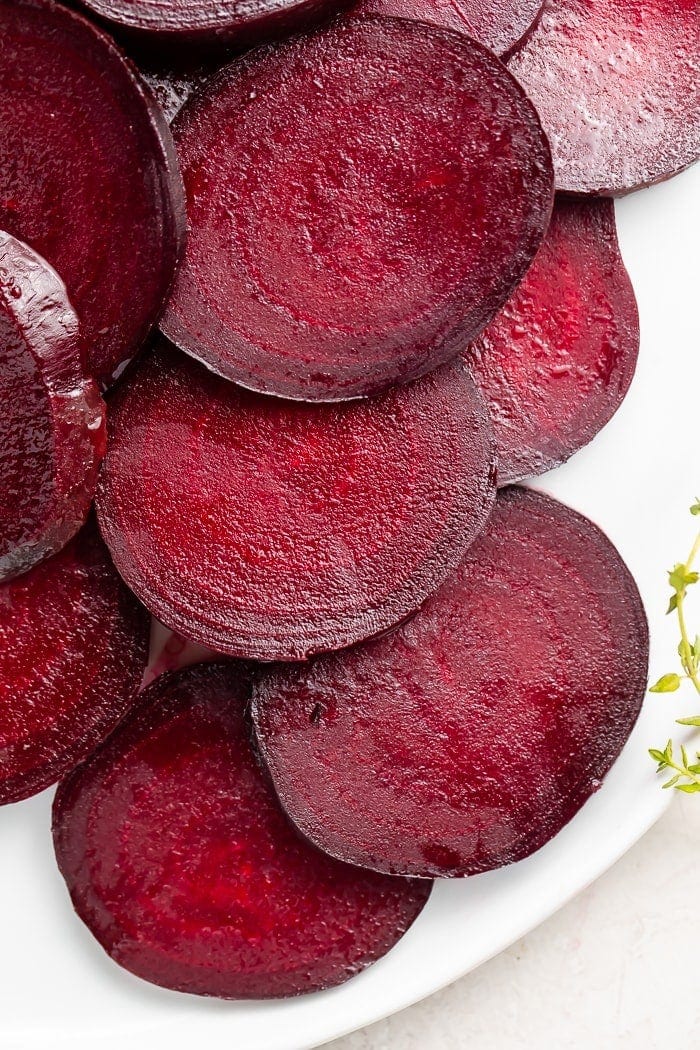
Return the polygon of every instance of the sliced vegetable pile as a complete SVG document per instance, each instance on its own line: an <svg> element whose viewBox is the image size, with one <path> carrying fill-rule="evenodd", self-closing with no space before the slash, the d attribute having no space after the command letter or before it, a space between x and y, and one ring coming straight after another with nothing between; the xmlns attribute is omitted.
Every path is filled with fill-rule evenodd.
<svg viewBox="0 0 700 1050"><path fill-rule="evenodd" d="M636 301L616 243L613 196L670 176L700 155L699 22L696 0L545 0L365 0L343 7L336 1L85 0L83 14L52 0L0 0L0 737L0 803L17 802L61 780L53 809L56 856L78 914L116 963L165 988L229 999L298 995L342 983L389 951L422 912L435 877L465 877L518 861L549 842L598 788L634 727L646 684L649 636L637 587L613 545L590 521L546 496L509 484L550 470L591 440L622 404L640 349ZM147 660L152 615L158 641Z"/></svg>

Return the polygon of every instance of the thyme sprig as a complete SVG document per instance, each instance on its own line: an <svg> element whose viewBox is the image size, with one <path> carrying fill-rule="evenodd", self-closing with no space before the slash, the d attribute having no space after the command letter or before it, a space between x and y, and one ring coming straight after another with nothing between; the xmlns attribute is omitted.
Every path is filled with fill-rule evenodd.
<svg viewBox="0 0 700 1050"><path fill-rule="evenodd" d="M700 636L696 634L692 642L688 631L685 606L688 588L697 583L700 578L700 573L693 568L700 551L700 532L698 532L686 561L675 565L667 574L672 593L666 614L676 613L681 637L678 646L678 654L682 673L672 672L662 675L649 691L655 693L669 693L677 691L685 680L692 682L696 691L700 696ZM688 793L700 792L700 752L696 752L696 762L690 762L685 747L680 745L680 757L676 756L673 740L669 740L664 750L650 749L649 754L657 764L657 772L671 772L671 777L662 786L667 789L671 788ZM700 727L700 715L676 720L680 725ZM700 516L700 499L696 499L689 512L695 517Z"/></svg>

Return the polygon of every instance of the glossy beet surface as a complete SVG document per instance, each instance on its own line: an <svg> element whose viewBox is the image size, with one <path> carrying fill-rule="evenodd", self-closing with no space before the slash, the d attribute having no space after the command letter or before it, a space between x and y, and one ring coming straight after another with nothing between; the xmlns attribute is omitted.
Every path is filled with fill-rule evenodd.
<svg viewBox="0 0 700 1050"><path fill-rule="evenodd" d="M697 0L547 0L541 19L525 45L508 64L535 103L552 146L557 189L575 193L618 195L663 180L682 170L700 156L700 6Z"/></svg>
<svg viewBox="0 0 700 1050"><path fill-rule="evenodd" d="M135 352L159 314L170 286L184 230L181 185L167 125L143 83L109 38L78 15L49 0L0 0L0 227L27 242L53 265L65 283L80 320L90 371L106 384Z"/></svg>
<svg viewBox="0 0 700 1050"><path fill-rule="evenodd" d="M126 712L134 700L146 664L149 629L149 618L117 576L92 518L78 535L59 553L13 581L0 584L0 803L12 802L34 794L55 782L95 748Z"/></svg>
<svg viewBox="0 0 700 1050"><path fill-rule="evenodd" d="M407 381L449 359L487 323L524 273L544 233L551 207L550 153L533 108L499 61L480 46L456 33L417 22L378 18L350 20L251 54L224 69L184 105L173 125L188 200L189 244L162 327L174 342L225 376L254 389L307 400L334 400L375 393L398 380Z"/></svg>
<svg viewBox="0 0 700 1050"><path fill-rule="evenodd" d="M292 660L350 644L384 630L414 611L441 583L486 521L495 491L492 437L487 411L465 369L455 364L374 400L330 405L299 404L249 393L217 377L184 355L163 348L143 363L116 400L110 420L110 438L98 493L99 522L122 577L160 621L188 638L230 655L269 660Z"/></svg>
<svg viewBox="0 0 700 1050"><path fill-rule="evenodd" d="M499 484L504 484L552 469L592 439L620 406L633 377L639 346L639 327L635 296L618 249L613 201L579 201L558 198L549 229L532 267L510 300L464 356L488 404L497 440Z"/></svg>
<svg viewBox="0 0 700 1050"><path fill-rule="evenodd" d="M543 5L543 0L361 0L350 9L353 14L367 15L371 14L416 19L467 34L486 46L499 56L513 52L527 36L538 18Z"/></svg>
<svg viewBox="0 0 700 1050"><path fill-rule="evenodd" d="M244 709L250 690L240 667L232 664L204 664L160 678L143 694L143 704L98 751L59 788L54 809L54 839L58 861L78 914L115 961L147 981L180 991L240 999L289 996L339 985L386 953L419 915L430 893L430 882L389 878L345 865L324 855L299 836L288 821L252 751Z"/></svg>
<svg viewBox="0 0 700 1050"><path fill-rule="evenodd" d="M198 52L248 48L265 40L288 35L332 14L342 0L220 0L128 0L81 0L84 6L118 32L124 31L150 52L155 38L158 45L165 45L178 54L191 55L194 48Z"/></svg>
<svg viewBox="0 0 700 1050"><path fill-rule="evenodd" d="M0 230L0 582L25 571L60 548L77 532L85 519L94 494L98 467L105 446L105 407L93 382L84 376L77 317L68 300L64 285L50 266L24 244Z"/></svg>
<svg viewBox="0 0 700 1050"><path fill-rule="evenodd" d="M459 569L413 619L388 636L347 652L320 658L307 667L280 669L259 678L253 708L257 739L284 807L306 836L334 856L378 870L418 875L461 876L493 869L525 857L543 845L569 821L606 775L636 721L645 689L648 652L647 626L637 588L615 549L592 523L553 500L525 489L503 489L486 532L471 546Z"/></svg>

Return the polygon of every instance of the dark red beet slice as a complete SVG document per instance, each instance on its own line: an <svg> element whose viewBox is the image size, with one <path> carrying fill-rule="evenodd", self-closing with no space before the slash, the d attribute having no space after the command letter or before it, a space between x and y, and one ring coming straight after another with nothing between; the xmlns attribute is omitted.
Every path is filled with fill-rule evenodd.
<svg viewBox="0 0 700 1050"><path fill-rule="evenodd" d="M525 489L502 489L487 531L472 545L459 569L412 620L388 636L344 653L320 658L308 667L281 669L258 680L253 708L257 739L284 807L306 836L334 856L378 870L418 875L467 876L513 862L537 850L568 822L605 777L635 723L645 690L648 650L647 626L637 588L615 549L591 522L551 499Z"/></svg>
<svg viewBox="0 0 700 1050"><path fill-rule="evenodd" d="M414 611L438 587L486 521L493 500L495 475L488 413L466 370L456 363L374 400L325 405L296 404L243 391L173 350L162 349L141 365L115 401L97 500L101 528L122 577L159 620L187 638L229 655L266 660L298 660L315 652L342 647L389 628Z"/></svg>
<svg viewBox="0 0 700 1050"><path fill-rule="evenodd" d="M93 382L84 377L77 317L69 303L64 285L50 266L24 244L0 230L0 474L2 493L0 500L0 581L21 573L60 548L76 533L85 520L94 494L98 467L105 448L104 405Z"/></svg>
<svg viewBox="0 0 700 1050"><path fill-rule="evenodd" d="M146 49L156 39L176 56L215 50L219 52L248 48L265 40L286 36L300 29L309 27L336 10L344 0L256 0L255 4L242 0L151 0L80 0L85 7L115 31L134 39Z"/></svg>
<svg viewBox="0 0 700 1050"><path fill-rule="evenodd" d="M535 103L552 146L557 189L573 193L619 195L661 181L681 171L700 156L700 92L698 70L700 50L700 10L697 0L547 0L541 19L525 45L508 64Z"/></svg>
<svg viewBox="0 0 700 1050"><path fill-rule="evenodd" d="M531 31L539 16L544 0L361 0L351 8L352 14L391 16L419 20L465 33L485 45L498 55L510 54L521 44Z"/></svg>
<svg viewBox="0 0 700 1050"><path fill-rule="evenodd" d="M639 346L639 323L634 293L619 252L612 200L577 201L558 198L549 229L532 267L510 300L464 356L488 404L496 435L500 485L552 469L592 439L620 406L633 377Z"/></svg>
<svg viewBox="0 0 700 1050"><path fill-rule="evenodd" d="M309 400L333 400L376 393L397 380L408 381L449 359L483 328L522 277L542 237L551 209L550 153L533 108L499 61L475 42L450 31L403 19L347 19L319 32L256 51L222 70L182 108L173 126L188 197L189 246L161 327L174 342L222 375L260 391Z"/></svg>
<svg viewBox="0 0 700 1050"><path fill-rule="evenodd" d="M169 131L147 88L108 37L78 15L49 0L0 0L0 227L30 244L56 268L79 315L91 372L106 384L134 353L157 318L170 287L184 229L182 190Z"/></svg>
<svg viewBox="0 0 700 1050"><path fill-rule="evenodd" d="M79 534L59 553L13 581L0 584L0 803L13 802L32 795L55 782L99 744L133 703L146 665L150 619L118 578L92 517Z"/></svg>
<svg viewBox="0 0 700 1050"><path fill-rule="evenodd" d="M143 703L103 746L59 788L54 807L54 840L59 864L77 912L114 961L145 980L176 990L235 999L284 997L341 984L387 952L415 920L429 896L431 884L423 880L396 879L348 866L321 853L298 835L285 816L251 748L245 709L250 687L235 664L204 664L160 678L143 693Z"/></svg>

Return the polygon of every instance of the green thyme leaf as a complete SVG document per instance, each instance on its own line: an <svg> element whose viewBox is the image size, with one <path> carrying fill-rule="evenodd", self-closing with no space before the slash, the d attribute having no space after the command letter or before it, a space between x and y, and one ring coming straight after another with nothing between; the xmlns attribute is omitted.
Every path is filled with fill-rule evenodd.
<svg viewBox="0 0 700 1050"><path fill-rule="evenodd" d="M650 687L649 691L653 693L665 693L674 692L679 689L681 683L681 679L679 675L675 673L669 673L662 676L654 685Z"/></svg>
<svg viewBox="0 0 700 1050"><path fill-rule="evenodd" d="M700 727L700 715L691 717L679 719L676 720L678 724L687 726Z"/></svg>

